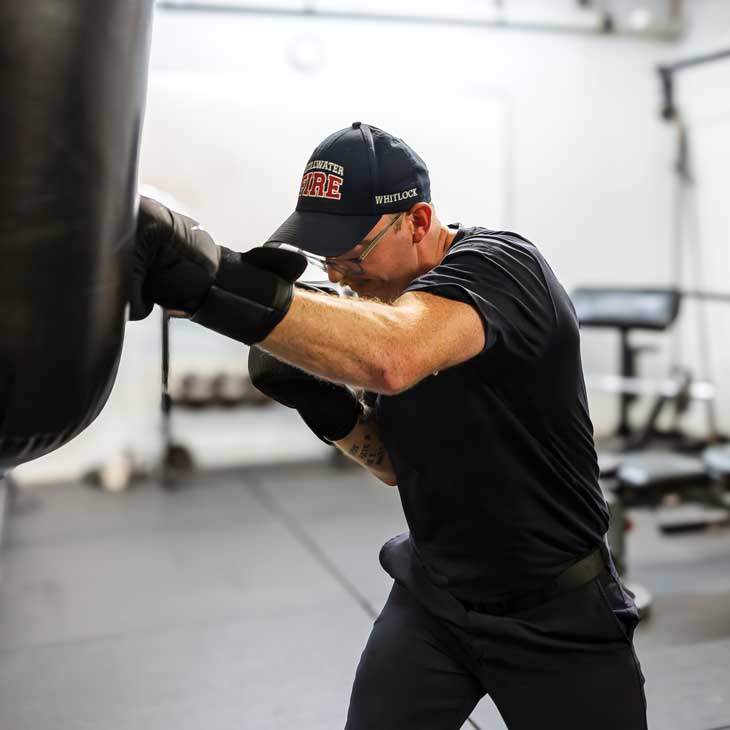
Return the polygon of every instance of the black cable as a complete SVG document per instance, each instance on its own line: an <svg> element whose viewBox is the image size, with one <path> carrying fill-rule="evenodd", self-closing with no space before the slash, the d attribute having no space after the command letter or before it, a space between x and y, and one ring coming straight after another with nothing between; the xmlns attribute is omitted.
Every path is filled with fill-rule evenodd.
<svg viewBox="0 0 730 730"><path fill-rule="evenodd" d="M659 67L659 70L670 74L687 68L705 64L730 57L730 49L722 49L722 50L680 60L671 64L664 64Z"/></svg>
<svg viewBox="0 0 730 730"><path fill-rule="evenodd" d="M169 390L170 348L169 337L170 317L166 309L161 308L161 398L160 402L161 414L161 424L162 452L160 464L160 480L163 486L170 486L168 467L171 443L171 413L172 403Z"/></svg>
<svg viewBox="0 0 730 730"><path fill-rule="evenodd" d="M670 64L662 64L657 67L657 73L659 74L663 99L661 113L662 118L669 122L677 117L677 109L674 102L674 73L692 67L703 65L730 57L730 49L722 49L722 50L680 60Z"/></svg>
<svg viewBox="0 0 730 730"><path fill-rule="evenodd" d="M693 275L697 289L683 292L684 297L697 299L696 312L698 319L697 331L699 336L700 359L704 378L711 381L711 335L705 305L709 301L721 302L730 301L730 296L719 293L703 291L704 267L702 263L702 241L699 229L700 225L697 207L695 183L691 169L689 133L674 98L674 74L681 70L730 58L729 48L657 66L661 84L662 98L661 116L666 121L674 123L677 129L677 155L674 166L676 184L675 189L673 235L673 279L675 287L680 287L684 264L682 258L686 248L694 242L694 252L690 258L694 268ZM714 401L708 400L706 404L709 431L714 436L718 433ZM676 335L673 340L673 359L678 360L679 344ZM685 230L689 224L693 230Z"/></svg>

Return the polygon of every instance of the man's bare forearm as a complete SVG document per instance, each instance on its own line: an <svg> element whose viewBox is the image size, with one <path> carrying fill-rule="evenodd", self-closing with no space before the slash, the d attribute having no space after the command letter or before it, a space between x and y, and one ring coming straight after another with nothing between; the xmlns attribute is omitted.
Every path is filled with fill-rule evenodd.
<svg viewBox="0 0 730 730"><path fill-rule="evenodd" d="M387 484L393 486L397 484L397 479L373 414L372 409L366 408L355 427L349 435L334 443L345 455L367 469L376 477Z"/></svg>
<svg viewBox="0 0 730 730"><path fill-rule="evenodd" d="M387 380L397 351L398 333L402 327L403 313L392 306L373 301L354 300L297 290L289 312L260 346L285 361L330 381L344 383L376 392L387 392Z"/></svg>

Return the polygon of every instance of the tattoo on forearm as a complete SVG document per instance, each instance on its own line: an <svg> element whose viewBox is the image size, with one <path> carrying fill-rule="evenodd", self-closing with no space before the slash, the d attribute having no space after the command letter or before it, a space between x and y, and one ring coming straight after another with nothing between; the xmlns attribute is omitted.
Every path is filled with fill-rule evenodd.
<svg viewBox="0 0 730 730"><path fill-rule="evenodd" d="M373 418L373 410L367 407L358 420L358 426L363 431L353 433L353 442L347 448L346 454L351 458L367 468L377 472L391 472L385 445L377 430L372 430Z"/></svg>
<svg viewBox="0 0 730 730"><path fill-rule="evenodd" d="M385 445L380 441L374 444L370 434L366 434L363 438L363 442L357 442L352 445L348 452L351 457L361 462L368 467L378 467L382 466L386 455Z"/></svg>

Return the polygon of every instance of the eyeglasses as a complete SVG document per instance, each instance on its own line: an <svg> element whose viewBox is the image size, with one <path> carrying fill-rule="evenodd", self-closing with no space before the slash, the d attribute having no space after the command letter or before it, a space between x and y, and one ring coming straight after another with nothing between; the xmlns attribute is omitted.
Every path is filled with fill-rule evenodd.
<svg viewBox="0 0 730 730"><path fill-rule="evenodd" d="M405 212L401 212L380 232L378 233L360 254L356 257L347 258L343 259L335 257L323 257L299 250L299 253L305 257L308 262L326 271L334 270L344 275L356 276L360 276L365 272L362 263L392 227L401 219Z"/></svg>

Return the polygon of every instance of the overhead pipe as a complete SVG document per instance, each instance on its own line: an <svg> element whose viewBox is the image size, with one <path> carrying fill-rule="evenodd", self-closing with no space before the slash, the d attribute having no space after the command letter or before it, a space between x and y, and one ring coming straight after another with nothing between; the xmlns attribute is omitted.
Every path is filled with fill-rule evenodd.
<svg viewBox="0 0 730 730"><path fill-rule="evenodd" d="M679 19L666 24L661 28L647 28L637 29L618 23L615 15L608 11L578 11L569 18L544 16L532 17L526 14L511 13L503 7L483 15L442 15L354 10L342 10L330 6L318 7L316 3L303 4L300 8L245 3L209 2L198 0L157 0L157 8L165 10L251 15L275 17L376 22L381 21L401 23L436 25L472 28L487 28L596 35L625 36L663 40L675 40L681 36L683 25Z"/></svg>

